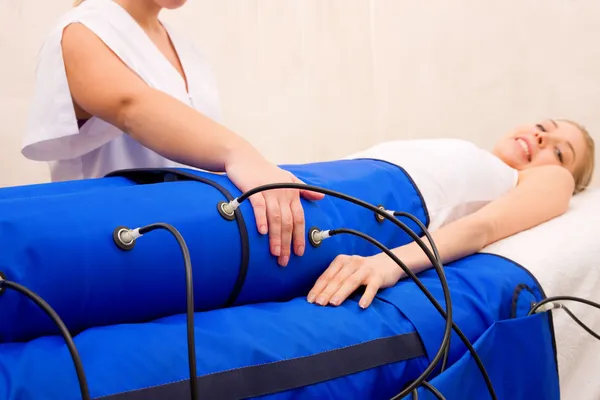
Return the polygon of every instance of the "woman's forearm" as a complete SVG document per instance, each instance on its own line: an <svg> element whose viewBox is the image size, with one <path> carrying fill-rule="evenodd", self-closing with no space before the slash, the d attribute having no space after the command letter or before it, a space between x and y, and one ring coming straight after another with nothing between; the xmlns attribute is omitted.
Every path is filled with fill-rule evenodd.
<svg viewBox="0 0 600 400"><path fill-rule="evenodd" d="M226 170L227 165L235 159L245 158L260 159L260 153L245 140L218 123L168 95L153 89L149 89L145 93L139 94L124 103L119 114L119 125L134 139L150 149L161 149L156 152L167 158L180 163L215 172L222 172Z"/></svg>
<svg viewBox="0 0 600 400"><path fill-rule="evenodd" d="M330 304L339 305L361 285L366 286L365 291L359 303L362 308L366 308L371 303L379 289L391 287L407 275L386 253L382 252L374 256L366 257L356 257L345 255L338 256L325 272L321 275L308 295L307 300L322 305ZM444 264L457 259L477 252L487 244L493 226L489 223L489 219L480 218L472 215L449 224L431 233L432 238ZM406 245L390 250L415 274L431 267L432 264L423 251L414 241ZM423 239L427 248L432 249L427 240Z"/></svg>
<svg viewBox="0 0 600 400"><path fill-rule="evenodd" d="M465 218L455 221L431 233L430 234L436 246L443 264L450 262L475 253L485 247L488 241L488 236L490 229L488 225L479 221L475 218L465 217ZM412 272L417 273L432 267L432 264L426 254L416 242L412 242L408 244L391 250ZM433 252L429 243L426 237L422 237L423 242L428 249ZM401 269L398 273L400 279L407 276ZM384 253L379 256L389 258Z"/></svg>

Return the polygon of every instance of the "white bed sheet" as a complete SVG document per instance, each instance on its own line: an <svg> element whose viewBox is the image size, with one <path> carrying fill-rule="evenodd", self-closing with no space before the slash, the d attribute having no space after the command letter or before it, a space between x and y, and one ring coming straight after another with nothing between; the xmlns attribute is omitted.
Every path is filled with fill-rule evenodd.
<svg viewBox="0 0 600 400"><path fill-rule="evenodd" d="M600 189L589 189L573 197L569 210L560 217L491 245L482 251L504 256L519 263L529 270L539 281L547 296L570 295L588 299L600 303L600 231ZM562 310L552 310L553 315L558 354L559 371L562 399L594 400L600 399L600 381L597 377L600 366L600 342L591 336L580 327ZM596 332L600 332L600 310L573 302L564 302L574 314Z"/></svg>

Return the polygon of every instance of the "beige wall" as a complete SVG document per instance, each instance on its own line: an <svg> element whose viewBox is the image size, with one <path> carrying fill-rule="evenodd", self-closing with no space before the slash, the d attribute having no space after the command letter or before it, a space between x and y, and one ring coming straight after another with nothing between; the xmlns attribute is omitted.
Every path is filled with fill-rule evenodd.
<svg viewBox="0 0 600 400"><path fill-rule="evenodd" d="M498 136L515 124L549 116L574 118L586 124L598 139L600 130L600 46L597 39L600 35L600 3L595 0L579 1L549 0L506 0L499 2L471 0L192 0L181 10L165 13L163 17L186 31L208 56L219 79L227 125L247 137L275 162L298 162L335 158L385 139L440 136L464 137L488 148ZM47 181L47 166L25 160L19 153L20 136L25 125L37 49L54 20L71 5L71 0L0 0L0 186Z"/></svg>

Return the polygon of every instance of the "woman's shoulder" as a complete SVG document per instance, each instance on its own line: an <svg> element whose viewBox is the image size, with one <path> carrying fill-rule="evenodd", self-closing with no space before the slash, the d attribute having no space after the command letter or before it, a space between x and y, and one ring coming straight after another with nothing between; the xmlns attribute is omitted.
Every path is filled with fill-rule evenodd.
<svg viewBox="0 0 600 400"><path fill-rule="evenodd" d="M529 184L538 183L555 186L570 191L574 190L575 182L572 173L564 167L559 165L545 165L541 166L537 166L523 169L519 171L519 184Z"/></svg>
<svg viewBox="0 0 600 400"><path fill-rule="evenodd" d="M566 210L574 192L575 184L573 176L569 170L559 165L543 165L524 169L519 171L517 186L513 190L513 197L519 201L525 203L530 202L529 209L533 207L542 207L553 216L560 214Z"/></svg>

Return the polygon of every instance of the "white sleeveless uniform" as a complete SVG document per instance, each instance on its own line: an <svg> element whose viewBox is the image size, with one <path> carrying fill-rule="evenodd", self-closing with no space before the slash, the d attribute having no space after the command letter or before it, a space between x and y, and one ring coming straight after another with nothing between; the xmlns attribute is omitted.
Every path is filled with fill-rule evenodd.
<svg viewBox="0 0 600 400"><path fill-rule="evenodd" d="M166 93L217 121L221 118L216 83L208 64L200 52L195 49L192 44L164 23L179 56L188 81L188 93L183 79L132 17L119 5L110 0L86 0L79 6L67 12L54 28L45 42L39 54L36 72L36 84L22 150L22 154L29 159L49 162L53 181L99 177L118 169L145 167L177 167L181 165L166 159L140 144L117 128L98 118L92 118L79 130L70 94L62 56L61 43L63 29L71 23L81 23L91 30L132 70L151 87Z"/></svg>
<svg viewBox="0 0 600 400"><path fill-rule="evenodd" d="M346 157L348 159L366 158L383 160L401 167L409 174L423 196L430 218L429 230L434 230L461 217L472 213L505 194L517 185L518 171L512 168L491 153L467 141L458 139L425 139L423 140L404 140L385 142Z"/></svg>

